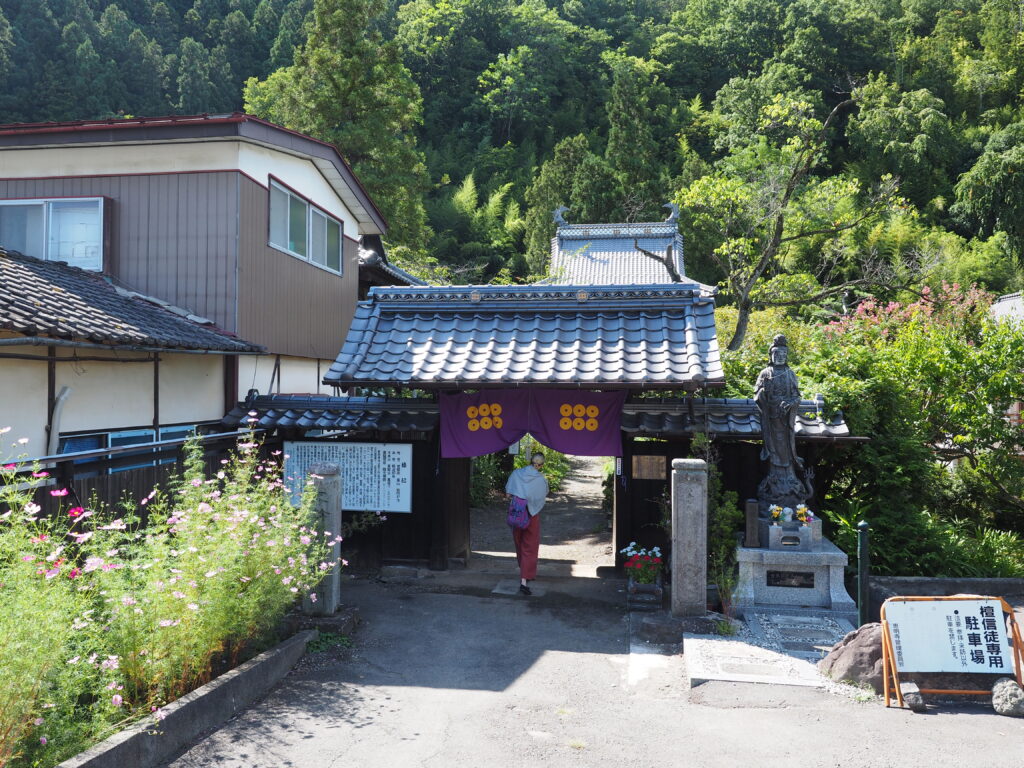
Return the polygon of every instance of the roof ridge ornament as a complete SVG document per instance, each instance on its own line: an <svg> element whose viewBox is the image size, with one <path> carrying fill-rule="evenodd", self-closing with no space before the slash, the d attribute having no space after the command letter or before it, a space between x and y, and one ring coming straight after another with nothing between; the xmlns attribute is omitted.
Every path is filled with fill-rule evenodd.
<svg viewBox="0 0 1024 768"><path fill-rule="evenodd" d="M553 215L553 223L560 225L564 225L568 223L564 218L563 214L571 210L567 206L561 205L554 210Z"/></svg>
<svg viewBox="0 0 1024 768"><path fill-rule="evenodd" d="M676 203L669 201L661 207L670 209L670 214L665 221L667 223L677 223L679 216L679 207Z"/></svg>

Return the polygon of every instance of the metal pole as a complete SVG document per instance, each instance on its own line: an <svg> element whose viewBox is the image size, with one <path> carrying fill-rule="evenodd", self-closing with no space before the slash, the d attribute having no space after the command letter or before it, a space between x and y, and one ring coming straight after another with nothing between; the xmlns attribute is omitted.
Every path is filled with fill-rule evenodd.
<svg viewBox="0 0 1024 768"><path fill-rule="evenodd" d="M869 524L865 519L857 524L858 534L857 554L858 564L857 584L858 588L858 619L860 627L868 623L869 603L869 581L870 559L869 536Z"/></svg>

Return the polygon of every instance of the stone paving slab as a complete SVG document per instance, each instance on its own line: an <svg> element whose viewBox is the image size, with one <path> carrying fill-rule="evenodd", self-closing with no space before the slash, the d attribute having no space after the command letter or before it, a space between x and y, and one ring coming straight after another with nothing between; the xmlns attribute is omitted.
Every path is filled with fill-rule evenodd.
<svg viewBox="0 0 1024 768"><path fill-rule="evenodd" d="M824 687L824 679L810 662L740 640L716 635L683 634L683 649L687 671L691 687L713 680L811 687Z"/></svg>

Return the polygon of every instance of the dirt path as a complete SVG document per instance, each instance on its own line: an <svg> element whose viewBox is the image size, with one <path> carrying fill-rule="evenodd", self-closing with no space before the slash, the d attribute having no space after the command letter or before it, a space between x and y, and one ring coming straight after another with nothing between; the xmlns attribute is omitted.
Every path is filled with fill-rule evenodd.
<svg viewBox="0 0 1024 768"><path fill-rule="evenodd" d="M599 457L570 457L571 470L560 491L550 497L541 514L541 542L538 575L542 578L546 576L594 576L598 567L615 565L607 514L602 509L602 468L606 459ZM505 520L505 503L497 495L492 505L471 509L471 531L472 555L468 566L471 570L510 574L517 572L511 534Z"/></svg>

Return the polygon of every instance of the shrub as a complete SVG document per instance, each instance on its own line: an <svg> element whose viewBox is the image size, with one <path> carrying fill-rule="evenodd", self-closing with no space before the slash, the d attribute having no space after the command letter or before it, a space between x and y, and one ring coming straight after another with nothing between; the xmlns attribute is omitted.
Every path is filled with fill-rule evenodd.
<svg viewBox="0 0 1024 768"><path fill-rule="evenodd" d="M233 664L274 640L275 629L286 611L300 598L309 594L331 565L325 558L338 532L317 531L313 525L311 492L297 508L291 505L276 460L260 460L256 443L244 441L213 478L204 477L199 443L186 445L186 470L167 492L155 491L145 500L148 524L140 528L137 508L72 508L45 520L17 484L13 466L7 466L0 475L0 662L0 764L52 766L129 721L160 712L161 706L211 679L219 663Z"/></svg>
<svg viewBox="0 0 1024 768"><path fill-rule="evenodd" d="M533 453L539 452L545 455L544 474L547 479L552 493L561 490L564 481L571 469L570 461L566 455L545 446L540 443L529 434L520 441L520 451L515 458L515 467L519 468L527 465ZM504 479L501 486L504 487Z"/></svg>

